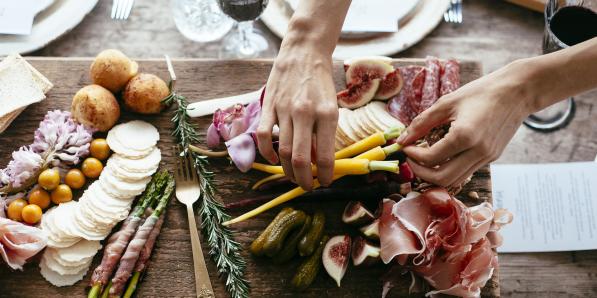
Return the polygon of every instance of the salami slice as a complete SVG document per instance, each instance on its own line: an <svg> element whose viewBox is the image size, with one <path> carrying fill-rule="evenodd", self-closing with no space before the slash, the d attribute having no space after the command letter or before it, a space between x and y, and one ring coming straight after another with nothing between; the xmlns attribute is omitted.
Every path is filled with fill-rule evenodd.
<svg viewBox="0 0 597 298"><path fill-rule="evenodd" d="M388 111L396 118L406 125L409 125L412 120L417 114L422 94L422 90L425 78L425 68L421 66L408 66L404 67L400 67L400 72L404 80L404 84L402 89L399 94L389 101L388 106Z"/></svg>
<svg viewBox="0 0 597 298"><path fill-rule="evenodd" d="M439 97L440 91L440 75L441 65L439 59L429 56L426 60L426 71L422 93L421 99L419 105L417 112L420 113L430 107L436 102Z"/></svg>
<svg viewBox="0 0 597 298"><path fill-rule="evenodd" d="M407 126L411 123L411 122L418 114L414 111L413 111L408 101L406 96L402 96L399 94L392 99L388 103L387 108L391 115Z"/></svg>
<svg viewBox="0 0 597 298"><path fill-rule="evenodd" d="M460 87L460 72L459 63L455 60L447 60L444 64L441 70L440 77L440 96L445 95L454 91Z"/></svg>

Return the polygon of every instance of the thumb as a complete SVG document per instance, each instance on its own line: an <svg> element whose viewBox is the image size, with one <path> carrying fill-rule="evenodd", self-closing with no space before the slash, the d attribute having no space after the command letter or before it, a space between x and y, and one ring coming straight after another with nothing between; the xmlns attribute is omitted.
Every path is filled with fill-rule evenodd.
<svg viewBox="0 0 597 298"><path fill-rule="evenodd" d="M436 103L413 119L413 120L406 130L396 141L401 145L406 146L427 135L432 129L449 121L451 115L449 106L444 102L437 101Z"/></svg>

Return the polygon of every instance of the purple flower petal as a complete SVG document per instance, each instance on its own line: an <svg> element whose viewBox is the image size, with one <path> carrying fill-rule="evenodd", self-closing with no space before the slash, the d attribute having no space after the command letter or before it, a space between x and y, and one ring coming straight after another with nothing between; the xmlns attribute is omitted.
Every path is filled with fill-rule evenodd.
<svg viewBox="0 0 597 298"><path fill-rule="evenodd" d="M255 143L254 143L253 139L249 133L244 133L230 140L225 143L228 150L228 154L238 169L243 173L249 171L255 159L256 153Z"/></svg>

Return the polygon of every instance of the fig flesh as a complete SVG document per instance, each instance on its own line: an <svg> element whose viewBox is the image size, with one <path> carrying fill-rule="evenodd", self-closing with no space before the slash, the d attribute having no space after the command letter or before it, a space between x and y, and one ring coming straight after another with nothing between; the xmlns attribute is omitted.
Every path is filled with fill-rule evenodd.
<svg viewBox="0 0 597 298"><path fill-rule="evenodd" d="M357 84L349 84L347 89L345 89L337 93L337 99L339 106L345 108L354 109L365 105L371 101L375 95L379 87L381 79L373 79L371 80L364 81Z"/></svg>
<svg viewBox="0 0 597 298"><path fill-rule="evenodd" d="M351 239L349 235L338 235L329 239L324 248L322 258L324 267L329 276L336 281L338 287L340 287L342 279L347 269L350 258L351 244Z"/></svg>
<svg viewBox="0 0 597 298"><path fill-rule="evenodd" d="M368 225L361 228L360 229L361 232L366 238L374 240L379 240L379 219L377 219Z"/></svg>
<svg viewBox="0 0 597 298"><path fill-rule="evenodd" d="M351 255L352 257L353 265L357 266L364 265L366 266L374 264L380 260L380 247L373 244L361 236L357 236L354 240L353 243Z"/></svg>
<svg viewBox="0 0 597 298"><path fill-rule="evenodd" d="M375 99L386 100L396 95L401 91L403 84L403 78L398 69L395 70L385 75L385 76L382 80L374 98Z"/></svg>
<svg viewBox="0 0 597 298"><path fill-rule="evenodd" d="M380 85L374 97L374 99L386 100L398 94L402 88L403 84L403 80L400 71L392 66L392 59L388 57L376 56L368 56L345 61L345 68L347 85L356 85L368 80L375 79L380 79Z"/></svg>
<svg viewBox="0 0 597 298"><path fill-rule="evenodd" d="M372 213L364 207L362 203L358 201L350 201L345 208L342 217L342 221L347 224L358 226L364 225L369 223L375 219Z"/></svg>

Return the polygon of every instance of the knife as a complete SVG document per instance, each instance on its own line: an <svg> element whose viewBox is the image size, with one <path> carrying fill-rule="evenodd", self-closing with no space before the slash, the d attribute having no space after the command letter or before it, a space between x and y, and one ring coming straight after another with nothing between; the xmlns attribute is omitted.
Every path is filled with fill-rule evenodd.
<svg viewBox="0 0 597 298"><path fill-rule="evenodd" d="M217 98L200 101L189 104L187 108L187 112L188 116L193 117L200 117L210 115L214 113L218 109L224 109L235 104L241 104L245 105L255 101L259 99L261 95L264 88L263 87L258 90L251 92L227 97Z"/></svg>

